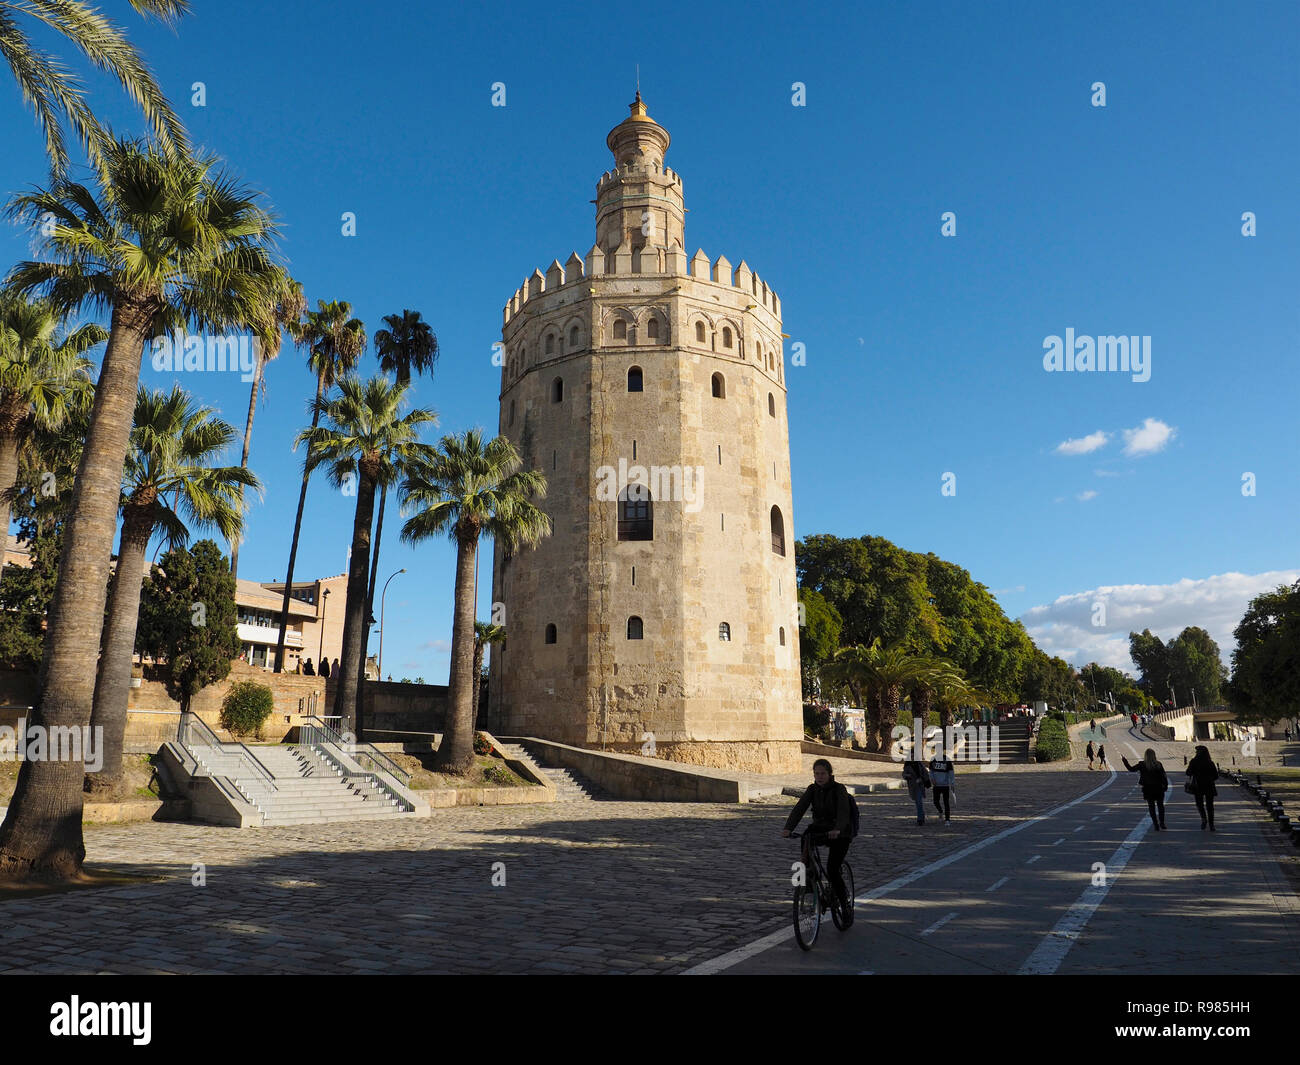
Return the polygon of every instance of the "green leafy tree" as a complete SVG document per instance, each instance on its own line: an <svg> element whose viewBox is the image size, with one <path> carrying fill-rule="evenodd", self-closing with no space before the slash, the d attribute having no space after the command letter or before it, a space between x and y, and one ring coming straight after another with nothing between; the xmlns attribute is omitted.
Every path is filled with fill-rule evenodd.
<svg viewBox="0 0 1300 1065"><path fill-rule="evenodd" d="M337 487L354 486L356 499L340 661L341 675L336 679L335 714L344 720L344 727L361 736L360 703L364 673L364 633L371 532L376 489L404 478L436 455L433 447L418 440L422 426L436 424L436 413L421 407L402 414L408 388L379 375L364 382L351 374L338 382L338 396L319 401L311 427L300 434L294 446L306 445L309 469L322 464L328 465L329 480Z"/></svg>
<svg viewBox="0 0 1300 1065"><path fill-rule="evenodd" d="M1185 701L1208 705L1220 703L1222 685L1227 681L1227 672L1222 663L1218 645L1204 628L1189 625L1168 646L1168 654L1170 675L1176 690Z"/></svg>
<svg viewBox="0 0 1300 1065"><path fill-rule="evenodd" d="M1154 699L1162 703L1169 698L1170 678L1170 667L1168 651L1163 641L1147 628L1140 633L1129 632L1130 656L1138 669L1140 686Z"/></svg>
<svg viewBox="0 0 1300 1065"><path fill-rule="evenodd" d="M223 700L220 716L220 726L237 736L253 734L260 740L263 735L263 728L274 709L274 694L269 686L250 680L233 683Z"/></svg>
<svg viewBox="0 0 1300 1065"><path fill-rule="evenodd" d="M479 538L486 534L511 551L535 544L552 529L550 519L531 500L545 496L546 480L539 471L521 469L521 458L510 440L502 435L485 443L481 431L472 430L460 435L443 437L436 457L409 477L402 487L402 499L413 513L403 526L402 539L414 544L439 534L450 535L457 547L454 612L446 729L437 754L437 764L443 772L461 774L473 763L472 700L476 565Z"/></svg>
<svg viewBox="0 0 1300 1065"><path fill-rule="evenodd" d="M839 614L819 591L801 587L797 592L802 616L802 623L799 630L800 660L803 697L807 700L821 698L819 678L820 671L833 659L840 646L843 621Z"/></svg>
<svg viewBox="0 0 1300 1065"><path fill-rule="evenodd" d="M14 199L9 213L35 226L46 258L16 265L8 282L20 292L42 291L61 314L86 305L110 313L109 339L102 360L89 427L68 517L57 588L49 614L36 716L46 728L85 728L90 720L122 471L127 453L142 355L148 339L189 324L198 332L265 331L269 292L278 291L283 273L269 251L275 227L257 197L219 171L214 158L198 159L134 142L105 143L97 190L65 181ZM67 760L24 761L0 834L0 880L79 877L85 853L81 825L83 766Z"/></svg>
<svg viewBox="0 0 1300 1065"><path fill-rule="evenodd" d="M318 301L318 310L306 312L304 320L289 327L297 345L308 352L308 366L316 376L315 399L310 409L312 413L311 432L317 428L325 395L338 379L350 373L365 349L366 335L364 323L352 317L351 305L344 301ZM273 671L280 673L283 669L293 581L305 502L310 476L315 464L309 450L305 459L283 593Z"/></svg>
<svg viewBox="0 0 1300 1065"><path fill-rule="evenodd" d="M0 3L0 53L8 63L23 101L34 111L41 126L52 171L61 176L69 162L63 123L67 122L95 161L99 161L109 137L86 103L84 85L60 57L36 47L29 30L40 26L59 34L97 68L113 76L142 111L159 143L169 150L184 150L188 141L183 127L142 57L117 24L89 4L75 0L22 0ZM136 11L171 25L190 9L188 0L129 0Z"/></svg>
<svg viewBox="0 0 1300 1065"><path fill-rule="evenodd" d="M31 566L7 565L0 586L0 666L10 670L33 673L38 669L43 655L45 616L53 597L56 583L61 539L59 531L46 533L34 532L28 540L20 533L19 541L25 543L29 553Z"/></svg>
<svg viewBox="0 0 1300 1065"><path fill-rule="evenodd" d="M213 540L200 540L189 549L177 548L166 552L145 583L141 599L140 618L136 636L136 652L154 659L170 696L181 704L182 712L188 712L193 697L204 688L226 678L241 647L236 626L235 582L224 555Z"/></svg>
<svg viewBox="0 0 1300 1065"><path fill-rule="evenodd" d="M228 542L236 541L243 524L243 488L262 489L256 477L244 467L218 465L219 458L236 439L236 430L208 408L195 405L191 396L177 385L168 393L141 387L137 398L131 442L122 478L122 530L94 696L91 726L103 730L103 764L99 773L88 776L92 790L112 790L120 783L133 654L148 544L159 530L171 547L183 547L188 541L191 529L215 528Z"/></svg>
<svg viewBox="0 0 1300 1065"><path fill-rule="evenodd" d="M1242 724L1258 724L1300 718L1300 580L1290 586L1282 585L1253 599L1233 633L1237 644L1232 656L1232 676L1226 691L1239 720Z"/></svg>

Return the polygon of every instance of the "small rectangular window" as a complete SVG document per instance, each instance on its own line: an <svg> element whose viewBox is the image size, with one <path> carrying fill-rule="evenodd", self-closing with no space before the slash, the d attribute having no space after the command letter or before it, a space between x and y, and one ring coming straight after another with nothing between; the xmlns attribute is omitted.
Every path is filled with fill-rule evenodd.
<svg viewBox="0 0 1300 1065"><path fill-rule="evenodd" d="M633 586L635 586L636 580L636 570L635 566L631 566L631 582Z"/></svg>

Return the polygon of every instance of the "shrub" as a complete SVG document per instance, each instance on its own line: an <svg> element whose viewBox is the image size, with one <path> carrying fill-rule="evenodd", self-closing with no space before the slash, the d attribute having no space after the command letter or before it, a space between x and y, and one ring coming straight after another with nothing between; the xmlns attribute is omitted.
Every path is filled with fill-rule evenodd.
<svg viewBox="0 0 1300 1065"><path fill-rule="evenodd" d="M473 750L476 755L486 756L492 754L494 749L484 733L480 732L476 732L474 736L473 746Z"/></svg>
<svg viewBox="0 0 1300 1065"><path fill-rule="evenodd" d="M250 680L233 684L223 701L220 717L221 726L236 735L255 734L259 740L262 736L262 728L274 709L274 698L271 688Z"/></svg>
<svg viewBox="0 0 1300 1065"><path fill-rule="evenodd" d="M1067 760L1071 757L1071 753L1068 736L1065 725L1054 717L1047 717L1041 722L1036 749L1036 761L1041 762Z"/></svg>
<svg viewBox="0 0 1300 1065"><path fill-rule="evenodd" d="M830 712L828 706L823 706L812 703L803 703L804 730L806 735L817 737L830 727Z"/></svg>
<svg viewBox="0 0 1300 1065"><path fill-rule="evenodd" d="M484 781L500 785L514 785L516 782L514 775L504 766L500 766L492 765L485 768L483 772Z"/></svg>

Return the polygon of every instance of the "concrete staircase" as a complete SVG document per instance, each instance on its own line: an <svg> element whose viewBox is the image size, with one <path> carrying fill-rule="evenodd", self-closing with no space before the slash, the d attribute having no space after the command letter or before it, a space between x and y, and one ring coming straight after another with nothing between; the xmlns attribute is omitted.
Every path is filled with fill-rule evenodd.
<svg viewBox="0 0 1300 1065"><path fill-rule="evenodd" d="M556 801L591 801L604 798L604 793L589 780L574 770L545 766L520 744L504 743L500 748L511 757L529 761L542 773L550 779L556 790Z"/></svg>
<svg viewBox="0 0 1300 1065"><path fill-rule="evenodd" d="M274 779L269 781L252 767L238 749L199 747L191 752L209 774L226 777L262 813L264 826L311 824L390 818L406 812L390 794L367 777L346 777L325 759L309 749L292 746L252 747L253 754Z"/></svg>
<svg viewBox="0 0 1300 1065"><path fill-rule="evenodd" d="M1016 717L998 725L998 764L1027 764L1029 760L1029 742L1031 727L1028 719Z"/></svg>

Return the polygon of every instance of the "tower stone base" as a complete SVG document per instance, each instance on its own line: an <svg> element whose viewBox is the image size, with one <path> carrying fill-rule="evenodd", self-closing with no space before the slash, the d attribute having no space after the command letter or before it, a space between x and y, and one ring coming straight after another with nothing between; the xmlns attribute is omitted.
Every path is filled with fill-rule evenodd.
<svg viewBox="0 0 1300 1065"><path fill-rule="evenodd" d="M697 741L656 744L655 757L695 766L764 774L782 774L799 772L802 768L801 744L797 741ZM639 755L644 752L638 744L610 744L604 749L622 754Z"/></svg>

